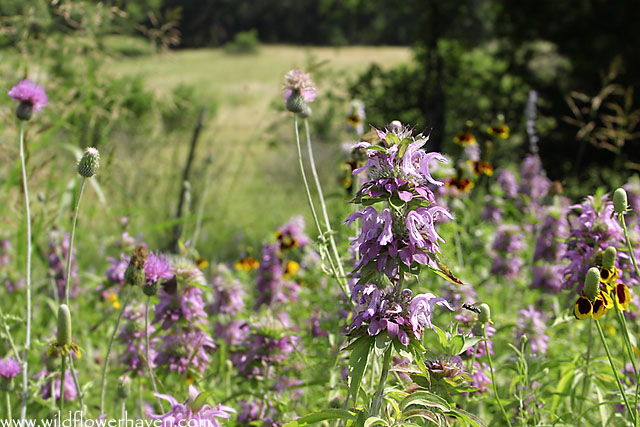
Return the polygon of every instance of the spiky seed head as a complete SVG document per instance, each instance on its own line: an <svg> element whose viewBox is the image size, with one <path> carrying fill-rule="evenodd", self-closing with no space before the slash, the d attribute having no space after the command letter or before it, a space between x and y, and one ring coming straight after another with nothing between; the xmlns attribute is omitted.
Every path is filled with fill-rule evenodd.
<svg viewBox="0 0 640 427"><path fill-rule="evenodd" d="M60 304L58 311L58 321L57 340L57 344L60 346L70 345L72 342L72 327L70 310L66 304Z"/></svg>
<svg viewBox="0 0 640 427"><path fill-rule="evenodd" d="M118 397L122 399L127 399L131 394L131 380L129 376L127 375L123 375L118 379L117 390Z"/></svg>
<svg viewBox="0 0 640 427"><path fill-rule="evenodd" d="M148 254L148 250L144 246L140 245L132 251L130 262L125 272L125 283L134 286L143 286L146 280L146 276L144 267Z"/></svg>
<svg viewBox="0 0 640 427"><path fill-rule="evenodd" d="M626 191L622 188L617 188L613 194L614 212L621 214L626 212L628 208L628 199Z"/></svg>
<svg viewBox="0 0 640 427"><path fill-rule="evenodd" d="M83 156L78 163L77 168L78 173L82 176L88 178L93 177L96 173L99 167L99 163L100 157L97 148L90 147L85 150L85 152Z"/></svg>
<svg viewBox="0 0 640 427"><path fill-rule="evenodd" d="M593 267L588 270L586 275L584 284L583 293L586 297L592 301L594 300L599 291L600 275L598 268Z"/></svg>
<svg viewBox="0 0 640 427"><path fill-rule="evenodd" d="M478 320L479 322L484 324L488 323L492 323L490 306L485 303L483 303L478 306L479 310L480 308L480 312L478 315Z"/></svg>
<svg viewBox="0 0 640 427"><path fill-rule="evenodd" d="M610 246L605 249L604 253L602 267L608 270L614 271L613 270L615 267L616 258L617 254L617 251L615 247Z"/></svg>
<svg viewBox="0 0 640 427"><path fill-rule="evenodd" d="M296 113L302 113L306 104L302 96L299 91L295 91L286 101L285 105L287 110Z"/></svg>

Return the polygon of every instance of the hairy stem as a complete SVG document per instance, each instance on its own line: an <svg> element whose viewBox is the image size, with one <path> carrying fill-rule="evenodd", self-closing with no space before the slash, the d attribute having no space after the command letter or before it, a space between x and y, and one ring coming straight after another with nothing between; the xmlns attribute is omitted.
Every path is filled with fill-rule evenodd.
<svg viewBox="0 0 640 427"><path fill-rule="evenodd" d="M501 401L497 391L497 386L495 381L494 372L491 355L487 348L486 352L490 369L491 379L494 393L499 406L506 421L509 427L513 427ZM484 324L482 325L483 337L486 343L488 340L486 333L486 325Z"/></svg>
<svg viewBox="0 0 640 427"><path fill-rule="evenodd" d="M28 393L28 360L31 343L31 322L32 318L31 283L31 256L32 252L31 219L27 179L25 155L24 144L24 121L20 121L19 139L21 167L22 171L23 190L25 203L26 231L26 305L27 312L26 317L26 335L24 349L24 354L22 360L23 365L22 370L22 388L21 411L20 420L24 421L26 416Z"/></svg>
<svg viewBox="0 0 640 427"><path fill-rule="evenodd" d="M69 296L71 263L74 240L77 221L79 213L80 203L83 193L86 181L86 177L82 177L81 183L79 192L74 211L74 215L70 234L68 251L67 253L65 283L65 303L68 307L69 303Z"/></svg>

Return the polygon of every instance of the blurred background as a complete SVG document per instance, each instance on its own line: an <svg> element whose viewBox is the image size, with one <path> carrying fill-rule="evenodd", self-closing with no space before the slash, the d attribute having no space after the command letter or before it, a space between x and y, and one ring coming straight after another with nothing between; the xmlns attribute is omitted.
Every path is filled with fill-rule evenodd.
<svg viewBox="0 0 640 427"><path fill-rule="evenodd" d="M352 99L363 101L366 111L365 126L383 127L395 118L432 134L428 149L456 154L455 135L473 129L485 132L488 126L508 125L510 138L490 148L494 167L510 164L537 150L549 177L559 182L570 198L592 193L600 186L614 189L640 170L639 125L640 47L640 3L636 1L500 0L462 0L451 2L432 0L147 0L123 1L1 0L0 7L0 67L4 92L25 76L45 86L51 103L28 129L29 166L36 191L35 226L46 229L68 219L76 189L74 160L82 148L95 145L102 153L102 170L83 204L84 249L101 255L110 234L115 240L124 231L145 236L145 240L159 249L170 244L176 224L193 233L199 210L203 212L199 251L206 258L230 259L255 252L264 237L295 213L308 215L297 165L291 115L283 109L282 76L293 67L311 72L319 92L311 122L317 158L333 214L344 219L346 194L341 184L342 142L358 140L344 129ZM19 226L21 203L13 102L6 96L0 100L0 183L7 192L3 227ZM195 132L198 136L186 186L183 177ZM186 202L180 219L175 218L181 192Z"/></svg>

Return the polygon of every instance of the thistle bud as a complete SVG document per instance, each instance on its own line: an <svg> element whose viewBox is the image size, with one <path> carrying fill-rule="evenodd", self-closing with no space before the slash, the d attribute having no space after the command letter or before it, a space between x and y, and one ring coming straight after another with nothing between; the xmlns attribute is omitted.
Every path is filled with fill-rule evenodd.
<svg viewBox="0 0 640 427"><path fill-rule="evenodd" d="M143 246L140 245L132 251L130 262L125 272L125 283L134 286L143 286L146 280L146 276L144 267L148 253L147 249Z"/></svg>
<svg viewBox="0 0 640 427"><path fill-rule="evenodd" d="M127 375L123 375L118 379L117 390L117 395L122 399L127 399L131 394L131 378Z"/></svg>
<svg viewBox="0 0 640 427"><path fill-rule="evenodd" d="M614 212L621 214L626 212L628 208L628 200L626 191L622 188L618 188L614 193L613 196Z"/></svg>
<svg viewBox="0 0 640 427"><path fill-rule="evenodd" d="M304 119L310 117L312 114L312 110L309 106L305 104L302 110L299 114L300 117Z"/></svg>
<svg viewBox="0 0 640 427"><path fill-rule="evenodd" d="M287 110L296 113L303 113L306 104L302 96L298 91L294 91L291 95L286 101L285 105Z"/></svg>
<svg viewBox="0 0 640 427"><path fill-rule="evenodd" d="M71 316L69 308L66 304L60 304L58 311L58 321L57 338L57 342L58 346L63 346L72 344L72 331Z"/></svg>
<svg viewBox="0 0 640 427"><path fill-rule="evenodd" d="M583 293L586 297L592 301L594 300L599 290L600 277L600 273L598 269L593 267L588 270L586 275L584 284Z"/></svg>
<svg viewBox="0 0 640 427"><path fill-rule="evenodd" d="M158 281L155 282L151 284L146 284L142 287L143 291L144 294L148 296L154 296L157 294L158 290Z"/></svg>
<svg viewBox="0 0 640 427"><path fill-rule="evenodd" d="M611 247L607 247L605 251L603 256L602 267L608 270L613 271L615 267L617 252L616 248L609 246Z"/></svg>
<svg viewBox="0 0 640 427"><path fill-rule="evenodd" d="M19 120L25 121L29 121L31 119L33 111L33 105L31 102L27 101L23 101L18 104L18 106L16 110L16 114Z"/></svg>
<svg viewBox="0 0 640 427"><path fill-rule="evenodd" d="M491 319L491 311L489 305L485 303L478 305L480 312L478 315L478 320L479 322L484 324L489 323L493 323Z"/></svg>
<svg viewBox="0 0 640 427"><path fill-rule="evenodd" d="M77 168L78 173L82 176L88 178L93 177L96 173L99 166L99 161L100 159L98 149L90 147L85 150L85 152L83 156L78 163Z"/></svg>

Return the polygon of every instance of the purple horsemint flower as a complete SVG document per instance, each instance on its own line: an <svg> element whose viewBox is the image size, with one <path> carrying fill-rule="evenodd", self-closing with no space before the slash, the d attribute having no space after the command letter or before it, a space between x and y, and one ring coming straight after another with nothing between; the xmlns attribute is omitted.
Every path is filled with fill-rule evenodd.
<svg viewBox="0 0 640 427"><path fill-rule="evenodd" d="M4 280L4 284L8 292L11 293L15 291L15 290L24 289L24 278L21 277L15 280L11 278L7 278Z"/></svg>
<svg viewBox="0 0 640 427"><path fill-rule="evenodd" d="M17 112L18 118L21 120L29 120L34 110L37 112L41 112L44 107L48 105L48 98L45 89L36 83L27 79L25 79L20 81L17 85L13 86L8 92L9 97L20 103Z"/></svg>
<svg viewBox="0 0 640 427"><path fill-rule="evenodd" d="M519 275L524 264L524 260L519 257L515 256L511 257L504 257L498 253L494 258L490 272L493 275L501 276L508 279L516 279Z"/></svg>
<svg viewBox="0 0 640 427"><path fill-rule="evenodd" d="M534 253L534 261L541 260L552 262L559 262L566 249L565 241L569 234L568 229L568 224L565 216L561 210L553 210L548 213L538 231L538 237Z"/></svg>
<svg viewBox="0 0 640 427"><path fill-rule="evenodd" d="M21 372L21 368L19 362L15 359L11 357L7 357L0 360L0 377L6 380L9 380L17 376Z"/></svg>
<svg viewBox="0 0 640 427"><path fill-rule="evenodd" d="M484 393L488 391L490 386L492 382L489 376L485 373L490 371L490 367L485 363L481 363L476 361L473 372L471 375L472 381L472 386L479 389L474 393Z"/></svg>
<svg viewBox="0 0 640 427"><path fill-rule="evenodd" d="M485 206L481 214L481 219L488 222L501 223L502 219L503 209L497 201L495 197L487 196L485 199Z"/></svg>
<svg viewBox="0 0 640 427"><path fill-rule="evenodd" d="M501 224L498 228L495 238L492 245L492 249L509 254L515 254L521 250L523 246L523 234L521 229L517 225L511 224Z"/></svg>
<svg viewBox="0 0 640 427"><path fill-rule="evenodd" d="M391 280L399 275L399 267L402 262L408 267L415 263L426 265L432 264L433 260L429 254L439 252L439 243L444 241L437 232L435 228L435 223L440 215L453 218L444 208L434 204L428 207L420 207L406 213L406 220L401 216L394 216L389 209L384 209L381 214L374 208L369 206L360 211L350 215L345 222L348 226L357 219L361 219L361 229L358 238L350 243L359 250L360 258L353 269L356 274L370 263L375 263L377 271L384 272Z"/></svg>
<svg viewBox="0 0 640 427"><path fill-rule="evenodd" d="M277 230L276 236L281 252L300 247L301 248L307 246L311 240L304 234L305 224L304 218L301 216L295 216Z"/></svg>
<svg viewBox="0 0 640 427"><path fill-rule="evenodd" d="M290 354L295 350L295 345L298 340L296 336L286 336L279 338L269 336L256 329L242 343L237 350L231 352L230 359L234 366L242 376L252 379L257 379L262 381L269 378L273 378L275 373L275 368L289 358Z"/></svg>
<svg viewBox="0 0 640 427"><path fill-rule="evenodd" d="M243 399L240 403L240 409L238 414L237 421L243 425L255 425L258 421L260 426L267 427L275 427L281 425L274 421L275 415L275 405L266 395L260 400L256 400L248 401Z"/></svg>
<svg viewBox="0 0 640 427"><path fill-rule="evenodd" d="M299 285L295 282L285 280L286 267L281 258L280 245L264 243L261 259L256 278L256 288L258 295L255 305L256 308L262 305L271 306L275 304L282 304L297 300Z"/></svg>
<svg viewBox="0 0 640 427"><path fill-rule="evenodd" d="M227 267L223 265L218 267L218 273L213 277L211 285L214 291L213 302L207 305L206 310L210 315L220 314L224 314L232 316L245 309L245 304L244 299L246 294L239 280L231 276Z"/></svg>
<svg viewBox="0 0 640 427"><path fill-rule="evenodd" d="M163 337L162 342L154 361L157 366L166 368L169 372L176 372L182 375L186 374L190 371L204 372L209 365L210 361L209 355L216 349L215 344L212 338L204 331L198 328L178 327L174 327L170 334Z"/></svg>
<svg viewBox="0 0 640 427"><path fill-rule="evenodd" d="M310 73L306 73L299 69L294 69L285 74L284 97L287 100L294 95L298 94L301 96L305 103L311 103L317 98L317 91L311 79Z"/></svg>
<svg viewBox="0 0 640 427"><path fill-rule="evenodd" d="M0 239L0 267L4 267L8 265L11 259L11 253L12 247L11 243L9 239Z"/></svg>
<svg viewBox="0 0 640 427"><path fill-rule="evenodd" d="M551 181L546 176L539 156L530 154L526 156L521 165L521 179L519 188L519 192L529 197L533 203L539 203L542 198L547 195L548 192L551 185Z"/></svg>
<svg viewBox="0 0 640 427"><path fill-rule="evenodd" d="M405 289L399 294L390 290L380 290L376 285L370 284L368 285L357 285L354 289L354 299L358 304L356 308L357 313L349 327L350 335L367 332L371 336L375 336L386 330L388 335L392 339L396 337L404 345L409 345L411 333L416 339L421 339L425 325L433 329L431 317L435 305L443 306L451 310L454 310L444 299L431 294L420 294L412 299L412 293L409 289Z"/></svg>
<svg viewBox="0 0 640 427"><path fill-rule="evenodd" d="M613 203L605 196L597 200L593 196L589 196L581 203L569 207L580 215L570 223L570 233L568 238L566 251L562 257L571 262L564 270L563 288L576 289L581 290L588 269L596 265L596 257L599 252L610 246L627 249L621 225L613 217ZM629 285L638 284L638 278L635 274L628 256L622 251L618 251L617 266L621 271L629 271L629 277L625 279L625 284Z"/></svg>
<svg viewBox="0 0 640 427"><path fill-rule="evenodd" d="M430 172L430 163L434 160L444 163L449 162L442 154L435 152L425 152L422 148L429 139L421 134L414 136L408 127L400 125L381 130L375 129L386 147L374 146L367 142L359 142L355 147L367 150L368 160L364 166L353 171L354 175L366 170L370 179L364 183L356 195L356 199L377 198L383 196L390 197L396 194L403 202L408 202L415 198L432 203L436 201L433 193L427 184L439 186L444 184L434 179ZM404 152L399 156L402 144Z"/></svg>
<svg viewBox="0 0 640 427"><path fill-rule="evenodd" d="M549 341L549 337L545 334L547 327L545 323L545 317L543 313L535 309L533 305L529 305L526 309L522 309L518 311L518 316L516 332L517 339L520 340L523 335L526 335L530 345L530 350L532 354L543 355L547 352L547 342Z"/></svg>
<svg viewBox="0 0 640 427"><path fill-rule="evenodd" d="M59 372L52 373L44 369L36 374L34 378L46 377L45 383L40 387L40 395L43 400L47 400L51 398L52 380L53 382L53 387L55 394L55 400L59 400L60 398L61 381ZM65 401L74 401L77 397L77 391L73 377L73 376L69 370L65 375L65 380L64 397Z"/></svg>
<svg viewBox="0 0 640 427"><path fill-rule="evenodd" d="M67 256L69 248L70 238L69 233L52 232L48 238L48 251L47 255L48 265L48 271L51 277L55 280L58 290L58 295L61 300L65 295L65 284ZM71 268L70 273L71 277L70 284L70 296L77 297L79 293L77 274L77 267L75 258L76 248L73 248L71 255Z"/></svg>
<svg viewBox="0 0 640 427"><path fill-rule="evenodd" d="M563 282L563 273L565 266L561 264L554 264L545 263L533 266L533 273L532 288L537 289L541 289L546 292L557 293L562 290Z"/></svg>
<svg viewBox="0 0 640 427"><path fill-rule="evenodd" d="M158 398L167 401L171 406L170 411L165 414L158 414L146 413L149 418L162 420L162 427L168 427L199 426L219 427L218 419L229 419L235 410L229 407L219 404L213 407L205 403L207 401L198 398L202 395L193 385L189 385L189 397L181 404L172 396L164 394L154 394Z"/></svg>
<svg viewBox="0 0 640 427"><path fill-rule="evenodd" d="M125 282L125 273L127 268L129 264L130 257L126 254L122 253L118 259L111 257L106 258L110 263L109 267L107 267L106 273L107 280L112 284L116 285L123 286Z"/></svg>
<svg viewBox="0 0 640 427"><path fill-rule="evenodd" d="M222 339L230 345L233 346L239 346L248 338L251 333L251 326L246 321L240 320L232 321L226 324L222 323L217 323L215 329L214 336L217 338Z"/></svg>
<svg viewBox="0 0 640 427"><path fill-rule="evenodd" d="M121 363L125 368L125 372L136 372L142 376L146 368L146 351L144 323L144 307L141 305L129 305L123 314L125 321L118 336L118 341L125 346L125 350L121 353L119 358ZM154 336L156 330L153 325L149 325L149 354L151 367L154 368L154 360L157 355L156 348L159 342L158 338Z"/></svg>
<svg viewBox="0 0 640 427"><path fill-rule="evenodd" d="M518 184L515 175L510 171L505 169L501 171L498 175L497 180L501 187L504 193L504 197L511 199L514 199L518 197Z"/></svg>

